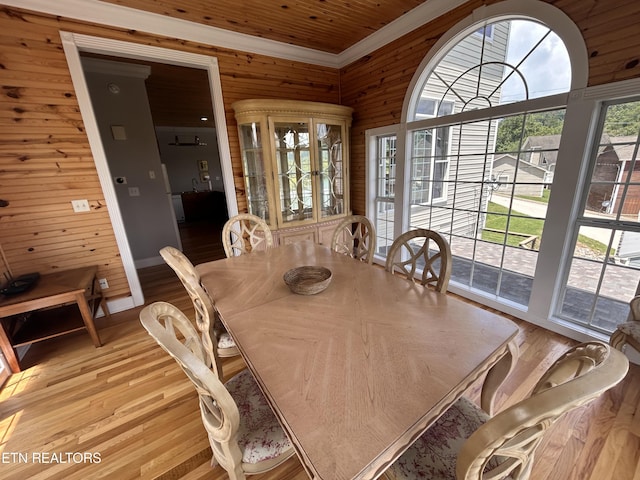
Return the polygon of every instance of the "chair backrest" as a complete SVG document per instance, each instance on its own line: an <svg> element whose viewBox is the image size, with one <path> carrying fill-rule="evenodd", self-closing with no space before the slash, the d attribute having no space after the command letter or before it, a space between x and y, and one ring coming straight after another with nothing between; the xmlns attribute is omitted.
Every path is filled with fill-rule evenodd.
<svg viewBox="0 0 640 480"><path fill-rule="evenodd" d="M242 452L237 442L238 432L240 424L240 414L233 398L217 376L209 369L205 362L205 354L196 331L187 317L177 308L167 302L156 302L144 308L140 314L140 320L145 329L170 356L174 358L194 385L198 394L202 420L208 435L215 458L226 470L242 470Z"/></svg>
<svg viewBox="0 0 640 480"><path fill-rule="evenodd" d="M344 218L336 227L333 234L331 245L332 250L351 256L353 258L372 264L374 256L376 243L376 234L373 226L367 217L360 215L352 215Z"/></svg>
<svg viewBox="0 0 640 480"><path fill-rule="evenodd" d="M436 231L425 229L415 229L404 233L394 240L387 254L386 270L393 274L398 271L404 274L409 280L413 281L417 269L422 268L422 275L419 280L422 285L431 285L439 292L446 292L450 281L452 257L449 244L445 238Z"/></svg>
<svg viewBox="0 0 640 480"><path fill-rule="evenodd" d="M592 341L578 345L570 349L555 361L535 386L530 397L502 411L476 430L464 444L458 456L456 470L458 479L475 480L485 478L523 480L529 477L535 451L546 432L561 415L594 399L621 381L628 371L628 360L622 353L601 342ZM487 464L493 467L492 471L481 475Z"/></svg>
<svg viewBox="0 0 640 480"><path fill-rule="evenodd" d="M255 250L265 250L273 246L273 240L271 231L266 222L259 217L251 214L242 213L232 217L227 221L223 227L222 236L223 245L226 257L230 257L252 252Z"/></svg>
<svg viewBox="0 0 640 480"><path fill-rule="evenodd" d="M629 303L630 309L629 320L634 321L640 321L640 295L637 295L631 299Z"/></svg>
<svg viewBox="0 0 640 480"><path fill-rule="evenodd" d="M207 362L217 376L221 377L222 373L220 360L217 354L217 335L214 331L215 315L215 307L209 295L205 292L200 283L200 276L191 262L180 250L170 246L166 246L160 250L160 254L165 261L174 271L182 283L192 301L194 308L196 325L201 335L201 340L207 355Z"/></svg>

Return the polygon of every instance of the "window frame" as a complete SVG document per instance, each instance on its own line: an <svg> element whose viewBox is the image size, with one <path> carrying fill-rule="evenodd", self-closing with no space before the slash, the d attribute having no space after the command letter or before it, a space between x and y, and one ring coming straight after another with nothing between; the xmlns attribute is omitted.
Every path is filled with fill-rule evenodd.
<svg viewBox="0 0 640 480"><path fill-rule="evenodd" d="M570 92L527 100L526 113L562 107L566 108L563 131L557 155L564 160L555 167L553 177L562 188L556 188L550 198L543 243L540 248L528 310L451 285L448 290L577 340L606 339L603 335L567 322L555 316L559 289L565 279L567 254L572 252L575 232L573 228L582 199L589 163L589 150L594 138L595 124L601 102L635 96L640 89L640 78L598 86L587 87L588 73L588 57L582 36L574 23L561 11L549 4L537 1L509 0L476 10L473 15L462 21L439 39L418 68L407 90L400 123L366 131L368 149L378 132L393 131L398 134L397 153L397 183L404 172L405 184L410 173L408 152L403 152L404 147L410 145L410 132L416 129L442 126L442 119L405 120L414 116L413 110L427 75L448 51L448 46L459 41L475 29L489 21L509 18L535 20L551 28L563 41L571 57L572 78ZM396 210L395 215L398 232L408 229L409 195L404 195L404 189L396 188ZM508 115L522 111L521 101L486 109L483 114L488 118ZM453 124L472 119L479 120L477 112L468 111L447 116L447 122ZM367 214L374 218L375 212L371 207L368 194ZM519 11L520 15L513 16L512 11Z"/></svg>

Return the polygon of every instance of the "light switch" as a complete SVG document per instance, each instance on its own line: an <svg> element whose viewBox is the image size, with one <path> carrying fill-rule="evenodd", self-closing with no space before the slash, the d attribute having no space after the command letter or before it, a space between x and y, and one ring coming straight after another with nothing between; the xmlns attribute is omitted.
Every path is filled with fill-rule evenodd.
<svg viewBox="0 0 640 480"><path fill-rule="evenodd" d="M111 126L112 136L114 140L125 140L127 139L125 127L121 125L113 125Z"/></svg>
<svg viewBox="0 0 640 480"><path fill-rule="evenodd" d="M129 195L133 197L136 196L140 196L140 192L138 187L129 187L128 192L129 190Z"/></svg>

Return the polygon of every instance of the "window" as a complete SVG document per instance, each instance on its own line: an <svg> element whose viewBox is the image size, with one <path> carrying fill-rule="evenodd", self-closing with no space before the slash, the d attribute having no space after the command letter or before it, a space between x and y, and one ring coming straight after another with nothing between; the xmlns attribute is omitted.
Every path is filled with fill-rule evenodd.
<svg viewBox="0 0 640 480"><path fill-rule="evenodd" d="M368 214L380 225L384 223L387 241L410 229L422 227L440 231L451 243L453 268L449 290L571 336L576 332L603 339L628 315L627 302L635 292L640 278L640 162L637 168L640 125L640 80L587 88L587 57L582 36L565 14L545 2L518 2L519 18L508 19L511 3L507 0L485 8L486 19L447 34L426 57L406 94L403 123L368 132L369 157L375 166L372 145L390 131L395 131L397 173L393 199L393 223L369 206ZM601 132L594 141L593 125L599 114ZM378 261L383 260L385 249L378 250ZM613 125L624 125L628 130L615 130Z"/></svg>
<svg viewBox="0 0 640 480"><path fill-rule="evenodd" d="M375 207L377 223L376 228L376 243L379 252L385 254L393 241L394 237L394 203L396 180L396 145L397 139L395 134L380 135L376 141L376 178Z"/></svg>
<svg viewBox="0 0 640 480"><path fill-rule="evenodd" d="M603 103L599 119L599 134L591 152L589 181L584 191L581 212L577 219L573 251L567 267L568 272L557 314L561 318L607 334L613 331L618 323L626 319L628 312L628 302L636 293L640 276L640 111L640 98L632 101Z"/></svg>
<svg viewBox="0 0 640 480"><path fill-rule="evenodd" d="M407 206L401 206L399 196L385 197L386 208L380 209L381 193L377 195L376 224L383 227L387 241L411 228L430 228L445 234L450 241L454 258L452 280L465 288L526 308L528 304L545 220L548 195L549 161L557 153L563 125L565 96L547 104L559 107L533 110L524 103L558 90L568 91L570 83L570 64L566 61L566 72L553 87L539 81L540 73L548 70L555 59L540 55L540 50L563 49L563 44L551 30L537 22L518 19L483 24L481 28L472 27L447 49L436 65L425 70L424 76L410 96L414 99L408 108L406 169L410 172L405 183L394 183L394 192L401 190ZM402 209L402 221L391 224L388 217L390 201ZM507 115L495 115L493 109L515 101L522 102ZM523 197L540 199L540 208L533 208ZM477 32L491 34L491 42ZM544 165L540 157L541 151L548 157ZM389 137L381 136L379 143ZM569 58L564 48L564 59Z"/></svg>

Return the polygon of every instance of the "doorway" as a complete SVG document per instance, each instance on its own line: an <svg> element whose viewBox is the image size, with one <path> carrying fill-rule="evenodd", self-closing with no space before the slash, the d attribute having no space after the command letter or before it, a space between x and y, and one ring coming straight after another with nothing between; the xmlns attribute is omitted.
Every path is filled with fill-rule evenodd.
<svg viewBox="0 0 640 480"><path fill-rule="evenodd" d="M144 297L130 246L128 241L121 211L118 202L106 155L93 109L80 57L81 52L119 57L125 59L199 69L206 71L209 83L209 91L220 161L220 179L223 184L228 216L237 215L237 207L223 101L218 66L215 58L197 54L193 54L156 47L147 46L66 32L61 32L63 45L90 145L111 219L131 293L131 297L108 303L112 312L116 312L144 304Z"/></svg>
<svg viewBox="0 0 640 480"><path fill-rule="evenodd" d="M222 258L214 252L222 252L221 237L222 225L228 218L208 75L205 70L154 62L81 52L83 68L114 184L137 270L165 264L158 251L165 246L176 247L195 262ZM194 250L195 244L190 241L195 231L202 231L201 237L218 241L218 248ZM110 126L119 125L123 141L114 138ZM132 187L139 195L131 197ZM192 257L198 252L198 260Z"/></svg>

